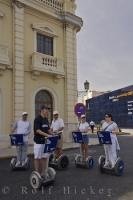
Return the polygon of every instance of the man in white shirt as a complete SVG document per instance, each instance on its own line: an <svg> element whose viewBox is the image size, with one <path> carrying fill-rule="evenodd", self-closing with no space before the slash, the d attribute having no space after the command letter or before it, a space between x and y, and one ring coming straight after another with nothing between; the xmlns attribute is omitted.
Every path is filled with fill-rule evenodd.
<svg viewBox="0 0 133 200"><path fill-rule="evenodd" d="M57 133L62 132L63 132L64 126L64 124L63 119L59 118L59 113L58 111L54 111L53 114L53 118L51 126L51 130L53 133L54 134L59 134ZM55 153L55 157L58 158L59 158L62 153L63 143L63 134L61 133L60 135L60 139L58 141Z"/></svg>
<svg viewBox="0 0 133 200"><path fill-rule="evenodd" d="M16 167L17 167L21 164L23 166L24 166L27 159L28 147L28 137L31 131L31 123L28 121L27 116L28 118L28 114L27 112L23 112L22 114L22 118L15 122L15 124L14 124L12 129L12 133L19 134L23 134L23 139L24 143L23 147L22 145L20 146L16 146L17 154L17 158Z"/></svg>

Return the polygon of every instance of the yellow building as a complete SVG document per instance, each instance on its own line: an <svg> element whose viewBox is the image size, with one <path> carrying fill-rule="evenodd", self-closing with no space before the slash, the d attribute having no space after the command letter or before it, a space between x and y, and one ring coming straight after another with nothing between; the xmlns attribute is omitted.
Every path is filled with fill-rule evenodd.
<svg viewBox="0 0 133 200"><path fill-rule="evenodd" d="M49 118L51 119L53 110L58 109L66 125L66 131L70 132L73 128L76 122L76 118L74 114L74 106L77 101L77 80L76 35L82 26L82 19L75 15L76 6L75 4L75 0L0 0L0 134L9 134L12 122L20 117L23 111L28 111L30 120L33 121L39 110L40 105L44 104L48 106L50 110Z"/></svg>

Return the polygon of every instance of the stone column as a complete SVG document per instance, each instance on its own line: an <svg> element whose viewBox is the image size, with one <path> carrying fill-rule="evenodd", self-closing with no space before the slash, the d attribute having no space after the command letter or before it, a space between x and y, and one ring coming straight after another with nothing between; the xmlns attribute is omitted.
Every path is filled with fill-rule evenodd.
<svg viewBox="0 0 133 200"><path fill-rule="evenodd" d="M76 57L76 46L75 48L76 42L76 36L75 32L72 28L72 27L67 26L66 29L66 64L66 81L67 99L67 111L68 117L67 115L67 120L69 123L73 123L75 122L74 107L75 103L77 103L77 74Z"/></svg>
<svg viewBox="0 0 133 200"><path fill-rule="evenodd" d="M14 119L17 119L21 114L24 110L24 8L23 4L19 3L20 2L15 1L14 6Z"/></svg>
<svg viewBox="0 0 133 200"><path fill-rule="evenodd" d="M74 14L76 9L76 5L75 0L64 0L64 5L63 8L64 6L63 10L66 12L69 12Z"/></svg>
<svg viewBox="0 0 133 200"><path fill-rule="evenodd" d="M65 107L66 111L65 110L66 116L66 132L65 141L70 142L72 137L71 136L71 131L74 130L77 124L77 119L74 113L74 107L77 102L77 59L76 52L77 54L76 45L76 31L73 26L69 25L65 25L64 29L65 49L65 61L66 79L66 98L65 96L66 103Z"/></svg>

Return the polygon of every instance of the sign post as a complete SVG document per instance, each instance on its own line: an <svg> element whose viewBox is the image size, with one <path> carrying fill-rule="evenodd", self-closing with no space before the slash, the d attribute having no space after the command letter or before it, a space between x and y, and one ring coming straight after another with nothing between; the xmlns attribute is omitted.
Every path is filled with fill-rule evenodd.
<svg viewBox="0 0 133 200"><path fill-rule="evenodd" d="M82 103L77 103L74 108L74 111L78 118L79 117L81 116L81 115L86 113L86 108L84 104Z"/></svg>

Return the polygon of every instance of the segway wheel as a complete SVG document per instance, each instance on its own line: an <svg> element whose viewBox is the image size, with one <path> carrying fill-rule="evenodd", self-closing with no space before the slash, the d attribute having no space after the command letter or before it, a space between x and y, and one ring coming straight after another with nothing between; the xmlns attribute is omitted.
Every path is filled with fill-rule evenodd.
<svg viewBox="0 0 133 200"><path fill-rule="evenodd" d="M75 166L78 167L79 165L78 164L82 162L82 156L79 154L77 154L75 158Z"/></svg>
<svg viewBox="0 0 133 200"><path fill-rule="evenodd" d="M87 167L89 169L93 168L94 164L94 161L92 157L90 156L89 156L86 161Z"/></svg>
<svg viewBox="0 0 133 200"><path fill-rule="evenodd" d="M25 164L25 168L26 170L30 169L30 161L29 157L28 157Z"/></svg>
<svg viewBox="0 0 133 200"><path fill-rule="evenodd" d="M56 172L53 168L49 167L48 168L48 173L47 171L49 178L49 179L54 180L56 175Z"/></svg>
<svg viewBox="0 0 133 200"><path fill-rule="evenodd" d="M63 155L59 157L61 158L58 159L58 169L66 169L67 168L69 164L69 160L67 156Z"/></svg>
<svg viewBox="0 0 133 200"><path fill-rule="evenodd" d="M12 157L10 164L11 170L14 170L15 168L16 163L17 159L15 156L13 159Z"/></svg>
<svg viewBox="0 0 133 200"><path fill-rule="evenodd" d="M33 171L30 177L30 183L33 189L39 189L41 185L42 181L41 177L39 173L35 171Z"/></svg>
<svg viewBox="0 0 133 200"><path fill-rule="evenodd" d="M54 155L52 153L49 158L49 163L51 163L54 157Z"/></svg>
<svg viewBox="0 0 133 200"><path fill-rule="evenodd" d="M99 166L99 169L101 173L104 173L104 168L105 160L105 156L101 155L99 158L98 162Z"/></svg>
<svg viewBox="0 0 133 200"><path fill-rule="evenodd" d="M120 176L122 176L124 171L124 164L123 160L122 160L119 158L118 158L115 165L114 169L115 171L115 175Z"/></svg>

